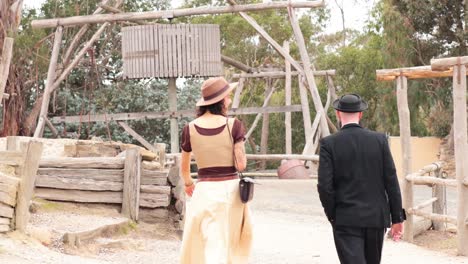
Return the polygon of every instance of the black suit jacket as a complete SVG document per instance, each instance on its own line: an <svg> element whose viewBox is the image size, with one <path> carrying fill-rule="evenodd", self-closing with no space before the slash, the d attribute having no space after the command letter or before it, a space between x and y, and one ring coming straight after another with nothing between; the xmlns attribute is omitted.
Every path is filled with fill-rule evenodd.
<svg viewBox="0 0 468 264"><path fill-rule="evenodd" d="M336 225L359 227L369 227L380 228L389 227L391 223L399 223L404 221L405 217L402 207L401 195L393 159L389 147L386 135L365 129L357 124L346 124L339 132L324 138L320 142L320 156L318 174L318 190L321 202L329 221Z"/></svg>

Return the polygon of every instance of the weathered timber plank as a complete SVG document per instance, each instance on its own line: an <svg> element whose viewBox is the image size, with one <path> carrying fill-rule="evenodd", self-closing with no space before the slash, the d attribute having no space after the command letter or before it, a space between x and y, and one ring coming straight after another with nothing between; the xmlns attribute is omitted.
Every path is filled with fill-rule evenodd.
<svg viewBox="0 0 468 264"><path fill-rule="evenodd" d="M102 191L93 191L71 190L65 190L45 188L36 188L35 194L37 198L49 200L88 203L109 203L122 204L122 192ZM140 193L140 200L139 202L141 207L155 208L168 206L170 203L170 195L165 194L145 193ZM8 217L8 215L2 215L2 204L0 204L0 216ZM6 205L3 206L11 209L10 218L13 213L13 208Z"/></svg>
<svg viewBox="0 0 468 264"><path fill-rule="evenodd" d="M67 244L75 247L79 247L83 241L93 239L109 233L119 233L118 231L128 226L130 220L124 220L119 222L112 224L105 225L95 229L85 231L69 233L65 233L62 238L63 242Z"/></svg>
<svg viewBox="0 0 468 264"><path fill-rule="evenodd" d="M38 176L52 176L59 177L80 179L98 181L123 182L123 177L124 173L123 169L114 169L116 170L108 169L78 169L73 168L69 169L65 168L39 168L38 172Z"/></svg>
<svg viewBox="0 0 468 264"><path fill-rule="evenodd" d="M16 204L16 191L12 193L10 193L4 192L0 190L0 202L14 207Z"/></svg>
<svg viewBox="0 0 468 264"><path fill-rule="evenodd" d="M88 158L90 157L72 158L68 158L45 158L40 161L40 167L57 168L86 168L90 169L94 168L99 169L123 169L124 165L124 158L108 157L96 157Z"/></svg>
<svg viewBox="0 0 468 264"><path fill-rule="evenodd" d="M161 167L162 167L160 163L159 162L149 161L143 161L142 164L142 168L148 170L152 170L161 171Z"/></svg>
<svg viewBox="0 0 468 264"><path fill-rule="evenodd" d="M110 120L114 121L121 120L136 120L155 119L174 118L195 117L196 113L192 110L179 110L175 111L147 112L134 113L102 114L93 115L87 116L87 121L92 122L105 122ZM232 109L227 113L230 115L250 114L267 113L296 112L302 111L300 105L292 105L290 106L281 106L259 107L248 107L242 108ZM61 117L53 117L52 120L53 123L59 123L63 122L68 123L78 123L82 121L82 117L78 116L68 116L64 117L60 116Z"/></svg>
<svg viewBox="0 0 468 264"><path fill-rule="evenodd" d="M168 170L160 171L150 170L144 169L141 171L141 175L142 177L155 178L167 178L168 174Z"/></svg>
<svg viewBox="0 0 468 264"><path fill-rule="evenodd" d="M10 176L0 172L0 184L5 185L12 186L13 186L13 188L17 189L18 185L19 185L20 179L16 177ZM4 187L0 187L0 188L5 189L5 186Z"/></svg>
<svg viewBox="0 0 468 264"><path fill-rule="evenodd" d="M12 218L13 217L14 209L8 205L1 203L0 204L0 217Z"/></svg>
<svg viewBox="0 0 468 264"><path fill-rule="evenodd" d="M23 162L23 154L19 151L0 151L0 163L3 164L17 166L21 165Z"/></svg>
<svg viewBox="0 0 468 264"><path fill-rule="evenodd" d="M171 192L171 187L169 186L164 186L146 185L141 185L140 188L141 193L145 193L160 194L170 194Z"/></svg>
<svg viewBox="0 0 468 264"><path fill-rule="evenodd" d="M140 196L140 206L143 207L153 208L162 207L167 207L170 203L170 195L164 194L145 193L141 193Z"/></svg>
<svg viewBox="0 0 468 264"><path fill-rule="evenodd" d="M132 148L126 150L126 154L124 172L123 194L122 209L122 214L132 220L136 221L138 220L138 216L140 197L140 191L141 169L141 162L142 158L138 148Z"/></svg>
<svg viewBox="0 0 468 264"><path fill-rule="evenodd" d="M122 192L102 191L93 191L71 190L54 189L46 188L35 188L35 197L49 200L62 201L80 202L87 203L111 203L122 204Z"/></svg>
<svg viewBox="0 0 468 264"><path fill-rule="evenodd" d="M0 224L0 232L6 232L10 231L10 225L8 224L9 225L4 224Z"/></svg>
<svg viewBox="0 0 468 264"><path fill-rule="evenodd" d="M148 185L155 185L164 186L168 184L167 178L160 178L146 177L142 177L141 180L141 184Z"/></svg>
<svg viewBox="0 0 468 264"><path fill-rule="evenodd" d="M40 175L36 180L36 186L39 187L51 188L60 189L81 190L100 191L123 191L123 182L98 181L86 179L75 178L77 179L62 177L52 176L48 176Z"/></svg>
<svg viewBox="0 0 468 264"><path fill-rule="evenodd" d="M29 208L30 202L33 197L34 189L35 182L40 159L42 154L43 144L40 142L34 141L30 141L24 149L24 164L21 165L19 169L20 173L19 173L21 181L18 188L17 203L15 210L15 229L21 232L25 232L27 224L29 220Z"/></svg>

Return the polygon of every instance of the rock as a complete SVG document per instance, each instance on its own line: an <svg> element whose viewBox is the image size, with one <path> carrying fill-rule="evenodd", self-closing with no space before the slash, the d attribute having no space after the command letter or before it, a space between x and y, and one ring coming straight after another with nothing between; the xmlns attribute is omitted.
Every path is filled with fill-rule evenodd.
<svg viewBox="0 0 468 264"><path fill-rule="evenodd" d="M175 204L175 208L177 212L183 215L185 212L185 202L181 200L177 200Z"/></svg>
<svg viewBox="0 0 468 264"><path fill-rule="evenodd" d="M31 237L41 242L41 244L45 245L46 246L50 245L52 242L52 233L48 230L46 229L33 226L29 225L31 226L28 226L28 232Z"/></svg>
<svg viewBox="0 0 468 264"><path fill-rule="evenodd" d="M179 185L173 188L172 191L172 195L176 200L180 200L185 201L185 190L184 185L180 184Z"/></svg>
<svg viewBox="0 0 468 264"><path fill-rule="evenodd" d="M181 179L179 175L179 168L178 166L174 166L170 168L168 175L168 179L172 186L176 186L180 183Z"/></svg>

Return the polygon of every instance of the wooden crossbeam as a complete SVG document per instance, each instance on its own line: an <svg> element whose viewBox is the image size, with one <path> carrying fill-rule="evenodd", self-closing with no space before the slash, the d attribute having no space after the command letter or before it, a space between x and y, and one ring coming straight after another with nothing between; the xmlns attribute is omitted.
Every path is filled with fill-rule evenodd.
<svg viewBox="0 0 468 264"><path fill-rule="evenodd" d="M198 15L218 14L240 12L257 11L273 9L285 8L289 6L296 8L314 8L324 6L324 1L304 1L300 2L278 1L276 2L228 6L223 6L219 7L215 6L191 8L169 10L142 12L121 13L113 14L98 14L83 16L76 16L64 18L33 20L31 24L33 28L50 28L60 26L71 26L109 22L126 21L132 21L158 19L163 19L180 17Z"/></svg>
<svg viewBox="0 0 468 264"><path fill-rule="evenodd" d="M124 122L118 122L119 125L129 134L133 137L144 146L149 150L155 153L157 153L158 152L154 146L147 141L140 135Z"/></svg>
<svg viewBox="0 0 468 264"><path fill-rule="evenodd" d="M384 69L376 70L377 80L380 81L391 81L395 80L398 76L402 75L409 79L417 79L432 78L453 77L453 69L446 69L442 71L437 71L432 69L431 66L418 66L416 67L399 68L391 69Z"/></svg>
<svg viewBox="0 0 468 264"><path fill-rule="evenodd" d="M90 115L87 121L92 122L106 122L110 121L131 120L157 119L161 119L173 117L179 118L186 117L195 117L195 112L192 110L179 110L175 112L168 111L158 112L125 113L111 114L106 114ZM272 107L256 107L242 108L232 109L227 113L230 115L244 115L262 113L272 113L295 112L301 112L301 105L290 105L292 106ZM82 121L82 116L70 116L64 117L61 116L57 117L53 117L51 121L54 123L59 123L63 122L68 123L78 123Z"/></svg>
<svg viewBox="0 0 468 264"><path fill-rule="evenodd" d="M468 67L468 56L464 56L462 57L453 57L437 59L432 59L431 62L431 69L435 71L444 71L452 68L453 66L458 65L465 65L465 67Z"/></svg>
<svg viewBox="0 0 468 264"><path fill-rule="evenodd" d="M286 71L276 71L272 72L268 72L248 73L235 74L231 77L234 79L245 78L283 78L287 75ZM312 71L313 75L316 76L333 76L336 74L336 70L322 70L320 71ZM296 76L300 74L298 71L291 71L290 75L295 76Z"/></svg>

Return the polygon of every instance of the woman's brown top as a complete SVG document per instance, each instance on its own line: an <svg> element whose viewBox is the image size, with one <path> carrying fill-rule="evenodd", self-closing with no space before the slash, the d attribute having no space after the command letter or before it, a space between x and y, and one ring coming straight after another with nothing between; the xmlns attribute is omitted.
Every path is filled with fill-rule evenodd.
<svg viewBox="0 0 468 264"><path fill-rule="evenodd" d="M219 178L224 178L238 175L235 166L234 168L233 149L233 143L245 140L245 131L244 127L240 121L234 118L229 118L229 126L232 137L232 140L229 136L229 132L225 124L216 128L203 128L196 125L193 121L184 127L182 134L181 147L185 152L193 152L198 168L198 179Z"/></svg>

